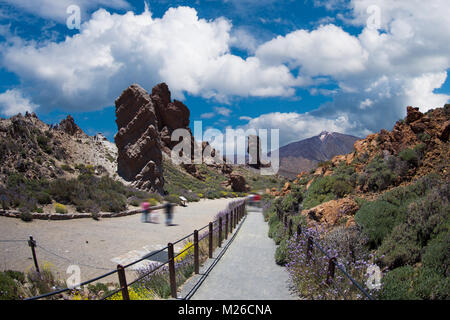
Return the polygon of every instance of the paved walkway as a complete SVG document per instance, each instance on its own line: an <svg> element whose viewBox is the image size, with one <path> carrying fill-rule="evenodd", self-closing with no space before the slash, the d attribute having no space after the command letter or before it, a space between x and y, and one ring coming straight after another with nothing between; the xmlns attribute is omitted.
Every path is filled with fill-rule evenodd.
<svg viewBox="0 0 450 320"><path fill-rule="evenodd" d="M298 299L289 292L289 276L284 267L276 265L274 257L276 246L273 240L268 237L268 225L264 220L262 213L250 207L248 214L235 238L227 250L207 276L190 300L291 300Z"/></svg>

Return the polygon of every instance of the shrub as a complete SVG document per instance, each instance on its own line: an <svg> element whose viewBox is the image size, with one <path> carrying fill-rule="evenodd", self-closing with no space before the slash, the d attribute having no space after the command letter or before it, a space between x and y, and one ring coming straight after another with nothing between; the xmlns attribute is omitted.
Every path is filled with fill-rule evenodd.
<svg viewBox="0 0 450 320"><path fill-rule="evenodd" d="M60 214L64 214L68 213L68 210L66 206L62 204L58 203L56 203L54 204L55 212Z"/></svg>
<svg viewBox="0 0 450 320"><path fill-rule="evenodd" d="M49 204L52 202L51 197L49 193L45 191L41 191L36 194L36 199L38 203L42 205Z"/></svg>
<svg viewBox="0 0 450 320"><path fill-rule="evenodd" d="M383 200L378 200L370 202L364 203L362 207L357 212L355 216L355 221L363 228L363 232L368 236L370 247L375 248L379 246L384 238L391 232L394 226L401 222L406 214L405 208L401 208Z"/></svg>
<svg viewBox="0 0 450 320"><path fill-rule="evenodd" d="M284 239L282 240L281 240L280 244L276 249L275 256L275 260L277 264L283 266L287 263L288 251L287 245L287 241L288 240Z"/></svg>
<svg viewBox="0 0 450 320"><path fill-rule="evenodd" d="M415 272L412 266L404 266L391 271L387 273L385 277L382 278L383 290L380 296L384 299L391 300L414 300L418 298L413 289L412 284L414 277Z"/></svg>
<svg viewBox="0 0 450 320"><path fill-rule="evenodd" d="M338 175L333 175L319 178L315 180L310 186L306 193L305 198L303 204L303 209L308 209L318 205L324 202L345 196L353 191L353 187L344 176Z"/></svg>
<svg viewBox="0 0 450 320"><path fill-rule="evenodd" d="M169 202L171 203L180 204L181 204L181 200L178 195L174 194L171 194L166 196L165 195L164 200Z"/></svg>
<svg viewBox="0 0 450 320"><path fill-rule="evenodd" d="M424 267L428 268L432 270L443 277L448 277L450 270L450 236L448 232L441 232L437 237L430 241L428 245L425 249L422 259Z"/></svg>
<svg viewBox="0 0 450 320"><path fill-rule="evenodd" d="M419 157L417 153L417 152L412 149L408 148L407 148L402 151L399 154L400 159L407 162L408 163L413 166L417 166L418 165Z"/></svg>
<svg viewBox="0 0 450 320"><path fill-rule="evenodd" d="M371 191L380 191L385 189L396 182L397 176L393 170L389 168L388 164L388 160L384 160L380 156L376 156L364 169L364 172L358 176L357 183L361 186L366 186ZM390 159L389 157L386 159Z"/></svg>
<svg viewBox="0 0 450 320"><path fill-rule="evenodd" d="M27 222L31 222L33 219L33 215L27 210L21 210L20 214L19 216L22 221Z"/></svg>
<svg viewBox="0 0 450 320"><path fill-rule="evenodd" d="M18 289L16 284L14 280L10 275L5 272L0 272L0 300L14 300L19 298L18 293Z"/></svg>

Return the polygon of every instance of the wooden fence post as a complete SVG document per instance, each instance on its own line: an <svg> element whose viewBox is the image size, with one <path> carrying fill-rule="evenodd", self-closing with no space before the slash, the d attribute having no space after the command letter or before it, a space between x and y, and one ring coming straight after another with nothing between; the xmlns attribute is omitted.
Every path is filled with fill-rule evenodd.
<svg viewBox="0 0 450 320"><path fill-rule="evenodd" d="M209 258L212 258L213 254L213 224L211 221L209 224L209 235L208 233L209 241Z"/></svg>
<svg viewBox="0 0 450 320"><path fill-rule="evenodd" d="M199 243L198 234L198 230L195 230L194 233L194 264L195 274L199 274Z"/></svg>
<svg viewBox="0 0 450 320"><path fill-rule="evenodd" d="M331 280L334 279L335 273L335 267L336 259L337 258L333 257L329 260L328 268L326 284L331 285Z"/></svg>
<svg viewBox="0 0 450 320"><path fill-rule="evenodd" d="M169 277L170 281L171 293L172 298L177 298L176 285L175 263L174 260L174 248L172 243L168 243L168 249L169 269Z"/></svg>
<svg viewBox="0 0 450 320"><path fill-rule="evenodd" d="M30 236L29 239L28 244L31 248L33 258L35 267L38 274L39 273L40 273L39 267L38 265L38 261L36 255L35 249L36 245L36 241L34 240L32 236Z"/></svg>
<svg viewBox="0 0 450 320"><path fill-rule="evenodd" d="M227 239L228 235L229 219L229 213L227 213L226 216L225 229L225 233L224 238Z"/></svg>
<svg viewBox="0 0 450 320"><path fill-rule="evenodd" d="M222 241L222 217L219 217L219 229L218 242L218 246L221 247Z"/></svg>
<svg viewBox="0 0 450 320"><path fill-rule="evenodd" d="M312 246L313 246L312 237L310 237L312 236L308 237L307 246L306 261L309 262L311 258L312 250L313 249Z"/></svg>
<svg viewBox="0 0 450 320"><path fill-rule="evenodd" d="M125 270L123 266L119 264L118 266L117 264L118 275L120 287L121 287L122 297L123 300L130 300L129 295L127 283L126 279Z"/></svg>

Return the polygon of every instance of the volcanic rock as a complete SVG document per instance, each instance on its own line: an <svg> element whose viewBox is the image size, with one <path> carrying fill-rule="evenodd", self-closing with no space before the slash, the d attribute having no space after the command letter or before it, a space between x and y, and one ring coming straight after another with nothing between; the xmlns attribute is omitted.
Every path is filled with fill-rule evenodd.
<svg viewBox="0 0 450 320"><path fill-rule="evenodd" d="M120 97L116 100L116 122L118 126L118 132L114 138L118 149L118 174L127 181L131 181L134 186L145 190L152 191L163 192L164 179L162 169L162 159L161 142L158 130L158 121L154 104L146 91L137 84L133 84L122 93Z"/></svg>
<svg viewBox="0 0 450 320"><path fill-rule="evenodd" d="M306 217L308 222L308 225L312 226L318 223L323 226L328 227L333 227L340 223L343 219L348 220L354 216L359 209L358 205L353 199L349 198L342 198L344 199L333 200L326 202L315 207L307 210L302 210L302 215Z"/></svg>
<svg viewBox="0 0 450 320"><path fill-rule="evenodd" d="M229 184L234 192L245 192L249 191L249 188L244 177L242 175L235 173L233 173L230 175Z"/></svg>
<svg viewBox="0 0 450 320"><path fill-rule="evenodd" d="M70 115L68 115L67 118L62 120L59 124L57 128L62 131L72 136L84 137L87 138L87 136L82 130L74 121L73 117Z"/></svg>

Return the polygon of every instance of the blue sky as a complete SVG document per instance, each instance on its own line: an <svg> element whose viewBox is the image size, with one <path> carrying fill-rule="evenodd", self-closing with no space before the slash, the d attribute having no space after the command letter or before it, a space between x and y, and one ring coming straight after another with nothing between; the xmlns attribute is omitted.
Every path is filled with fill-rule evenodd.
<svg viewBox="0 0 450 320"><path fill-rule="evenodd" d="M191 122L202 119L204 128L279 128L282 145L314 135L324 130L341 132L361 136L384 128L391 129L396 120L404 116L407 104L420 107L422 112L449 102L450 84L447 75L450 65L449 30L450 4L444 0L434 0L427 6L416 0L391 2L384 0L308 0L300 1L248 0L146 1L130 0L56 0L0 0L0 115L4 117L27 110L34 111L46 123L56 123L70 113L89 135L102 131L111 141L116 131L114 101L127 86L136 82L148 90L161 81L168 83L174 97L184 102L191 109ZM66 9L71 4L77 4L81 10L81 30L68 30Z"/></svg>

